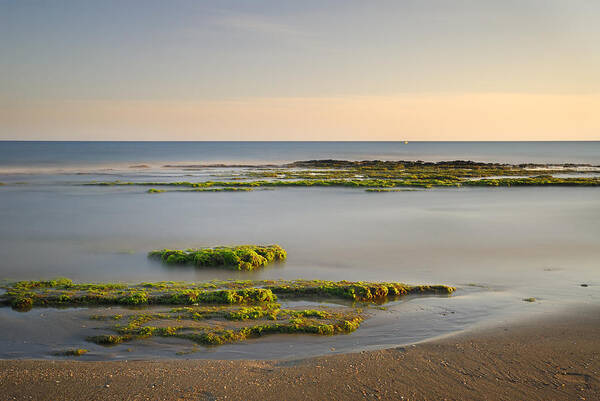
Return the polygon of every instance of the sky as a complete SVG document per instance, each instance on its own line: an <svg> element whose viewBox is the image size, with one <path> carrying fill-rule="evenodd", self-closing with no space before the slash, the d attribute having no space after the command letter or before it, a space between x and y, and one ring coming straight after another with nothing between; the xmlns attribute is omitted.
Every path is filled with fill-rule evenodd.
<svg viewBox="0 0 600 401"><path fill-rule="evenodd" d="M0 139L49 140L600 140L600 0L583 0L359 0L284 1L280 0L138 0L82 0L62 1L0 0Z"/></svg>

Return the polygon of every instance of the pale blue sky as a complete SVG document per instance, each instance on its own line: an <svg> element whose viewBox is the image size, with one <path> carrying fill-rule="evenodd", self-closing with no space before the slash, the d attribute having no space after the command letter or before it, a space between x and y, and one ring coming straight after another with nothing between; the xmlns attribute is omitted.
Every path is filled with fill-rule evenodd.
<svg viewBox="0 0 600 401"><path fill-rule="evenodd" d="M27 107L30 102L105 101L220 101L234 99L323 98L490 93L573 95L599 94L600 90L600 0L471 0L319 1L245 0L185 1L143 0L137 1L83 0L61 1L0 0L0 102L10 107ZM1 138L15 135L3 131Z"/></svg>

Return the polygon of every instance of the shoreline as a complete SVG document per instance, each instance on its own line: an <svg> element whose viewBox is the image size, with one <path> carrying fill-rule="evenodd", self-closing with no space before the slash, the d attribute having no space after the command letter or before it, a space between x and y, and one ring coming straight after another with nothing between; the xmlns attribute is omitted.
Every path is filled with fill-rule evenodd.
<svg viewBox="0 0 600 401"><path fill-rule="evenodd" d="M256 400L281 399L283 393L286 400L325 399L470 400L509 400L513 399L592 400L600 394L600 312L600 307L585 305L561 313L470 330L399 348L324 356L306 359L278 361L236 360L167 360L87 362L48 360L0 360L0 395L2 399L73 400L77 399Z"/></svg>

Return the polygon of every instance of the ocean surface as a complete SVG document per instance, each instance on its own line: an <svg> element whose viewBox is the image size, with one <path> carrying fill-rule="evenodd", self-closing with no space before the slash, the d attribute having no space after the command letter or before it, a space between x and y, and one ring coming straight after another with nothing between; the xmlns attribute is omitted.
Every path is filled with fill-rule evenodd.
<svg viewBox="0 0 600 401"><path fill-rule="evenodd" d="M187 165L227 164L256 165L314 159L463 160L509 163L578 163L600 165L600 142L420 142L416 143L348 142L303 143L291 142L139 142L0 142L0 234L0 279L14 280L68 277L78 281L115 281L134 282L168 280L258 279L307 279L393 281L455 285L459 289L450 297L411 297L392 303L387 310L371 310L372 316L354 334L329 337L279 335L205 350L184 356L188 358L291 358L404 345L463 330L557 311L574 304L600 304L600 188L567 187L477 188L449 188L374 194L351 188L289 188L238 193L194 193L172 192L150 196L143 187L105 187L80 185L92 181L203 181L252 167L197 167L190 170ZM52 350L78 346L92 351L80 359L176 358L182 344L154 340L107 349L82 341L90 332L89 309L37 309L24 313L0 307L0 358L55 358ZM280 244L289 252L286 263L250 273L205 269L167 267L146 259L149 249L245 244ZM522 301L535 296L536 302Z"/></svg>
<svg viewBox="0 0 600 401"><path fill-rule="evenodd" d="M138 164L158 166L162 164L189 162L212 164L217 163L246 163L250 164L281 163L300 160L324 159L365 160L422 160L426 161L463 160L508 163L581 163L600 164L600 141L588 142L411 142L406 144L402 142L38 142L0 141L0 169L34 169L53 168L120 167Z"/></svg>

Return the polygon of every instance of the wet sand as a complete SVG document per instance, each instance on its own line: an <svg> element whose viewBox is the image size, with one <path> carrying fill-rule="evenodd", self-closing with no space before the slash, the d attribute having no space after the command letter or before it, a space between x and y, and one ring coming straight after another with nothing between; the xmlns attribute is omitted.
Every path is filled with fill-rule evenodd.
<svg viewBox="0 0 600 401"><path fill-rule="evenodd" d="M0 360L0 400L274 400L345 400L368 399L397 400L600 400L600 308L584 306L560 315L498 325L494 327L455 335L416 345L380 351L328 356L295 361L218 361L196 360L174 361L87 362L68 361Z"/></svg>

